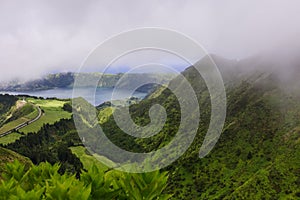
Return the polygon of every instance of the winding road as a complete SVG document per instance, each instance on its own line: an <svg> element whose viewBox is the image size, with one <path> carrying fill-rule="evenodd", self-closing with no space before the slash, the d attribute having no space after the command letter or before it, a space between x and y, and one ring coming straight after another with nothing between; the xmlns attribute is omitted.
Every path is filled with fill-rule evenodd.
<svg viewBox="0 0 300 200"><path fill-rule="evenodd" d="M32 104L33 106L37 108L39 113L37 117L33 119L26 122L24 122L18 125L12 129L4 133L0 134L0 138L8 135L12 133L17 131L18 130L27 126L36 121L40 119L42 115L42 111L40 107L38 106L36 106Z"/></svg>

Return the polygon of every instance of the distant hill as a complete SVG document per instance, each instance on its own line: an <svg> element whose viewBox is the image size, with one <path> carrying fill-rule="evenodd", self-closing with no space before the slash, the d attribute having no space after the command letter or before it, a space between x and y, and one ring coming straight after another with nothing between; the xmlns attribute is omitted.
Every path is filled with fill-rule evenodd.
<svg viewBox="0 0 300 200"><path fill-rule="evenodd" d="M67 72L69 73L64 73L50 74L40 79L33 80L24 82L15 82L17 81L10 82L0 83L0 91L19 92L46 90L58 88L70 88L73 86L75 78L80 75L76 73ZM86 79L87 85L85 86L92 86L88 84L93 80L99 81L98 87L108 87L106 88L114 87L123 75L124 74L108 74L102 75L99 73L81 73L80 76L81 78ZM143 74L129 74L128 76L129 78L125 80L130 82L127 83L129 85L133 83L138 80L147 79L155 81L159 81L163 83L167 83L170 79L174 77L173 75L169 74L151 74L147 73ZM156 86L155 84L149 84L143 86L138 89L139 92L149 92L153 90Z"/></svg>
<svg viewBox="0 0 300 200"><path fill-rule="evenodd" d="M74 81L74 74L72 73L60 73L56 74L50 74L42 78L34 80L32 80L24 82L15 81L9 82L4 82L0 84L0 90L3 91L9 91L16 92L29 91L44 90L56 88L65 88L71 86Z"/></svg>

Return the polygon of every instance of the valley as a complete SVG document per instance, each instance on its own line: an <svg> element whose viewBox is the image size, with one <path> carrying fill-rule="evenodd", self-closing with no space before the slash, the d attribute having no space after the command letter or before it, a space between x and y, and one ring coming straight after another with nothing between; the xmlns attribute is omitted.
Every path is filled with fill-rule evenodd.
<svg viewBox="0 0 300 200"><path fill-rule="evenodd" d="M224 78L228 102L226 122L220 138L217 144L209 155L201 159L198 154L210 121L210 97L203 80L192 65L181 73L187 78L197 95L199 105L202 109L202 114L197 134L193 143L181 157L169 166L156 172L140 174L130 174L108 168L105 163L117 166L121 165L114 160L119 155L96 155L97 148L106 148L106 146L99 146L96 138L86 146L90 151L86 150L74 124L74 114L79 115L81 122L87 131L84 140L88 140L90 135L99 123L109 139L115 144L125 150L142 153L161 148L170 142L178 129L181 117L179 104L174 95L167 87L159 87L142 100L128 105L132 119L137 125L144 126L150 122L148 111L152 105L159 104L166 108L168 118L163 128L157 135L143 139L130 136L123 132L116 123L112 114L123 107L114 106L108 102L96 107L83 98L77 100L82 102L82 106L72 113L72 104L70 99L48 99L32 97L25 97L26 104L18 108L19 102L23 100L23 96L0 95L2 119L2 131L9 130L25 120L35 119L39 113L37 107L43 111L41 117L27 126L19 129L8 135L0 138L1 148L10 152L14 158L4 162L31 160L33 170L40 167L51 171L67 177L64 183L70 180L83 185L79 187L90 195L112 195L103 199L139 199L146 197L154 199L293 199L300 198L300 120L300 95L297 87L287 90L288 82L282 81L278 75L265 70L256 69L250 72L240 71L231 66L246 65L243 61L237 62L214 56ZM87 173L95 173L102 177L100 186L95 183L93 177L88 178L93 183L91 191L84 181L83 177L87 178ZM96 111L98 119L90 119L88 115L84 115L85 107ZM51 194L51 190L39 182L44 192ZM169 83L179 85L181 80L175 78ZM157 192L152 197L148 196L155 187ZM123 158L124 164L135 158ZM66 191L76 186L64 185ZM27 190L39 195L38 190ZM205 65L206 61L202 60L199 64ZM70 173L77 177L73 180ZM17 163L10 167L19 167ZM7 187L0 187L0 192ZM45 161L51 165L45 166Z"/></svg>
<svg viewBox="0 0 300 200"><path fill-rule="evenodd" d="M32 1L0 0L0 200L300 200L300 11L300 0L283 1L265 0L237 1L200 0L180 1L125 1L120 0L68 1L64 0Z"/></svg>

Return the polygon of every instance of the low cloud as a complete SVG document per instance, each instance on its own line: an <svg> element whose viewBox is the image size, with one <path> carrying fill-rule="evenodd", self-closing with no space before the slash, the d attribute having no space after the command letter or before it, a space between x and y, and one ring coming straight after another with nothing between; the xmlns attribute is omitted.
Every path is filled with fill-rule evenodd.
<svg viewBox="0 0 300 200"><path fill-rule="evenodd" d="M18 1L2 0L0 6L0 79L5 80L16 78L33 78L49 72L66 71L73 71L77 69L92 49L109 37L122 31L147 26L152 26L173 29L188 35L204 46L208 52L231 58L243 58L269 49L273 49L283 44L299 40L300 28L300 2L296 0L285 1L281 0L263 0L243 1L231 0L219 1L215 0L191 1L140 1L136 0L122 1L76 1ZM130 62L123 65L130 66Z"/></svg>

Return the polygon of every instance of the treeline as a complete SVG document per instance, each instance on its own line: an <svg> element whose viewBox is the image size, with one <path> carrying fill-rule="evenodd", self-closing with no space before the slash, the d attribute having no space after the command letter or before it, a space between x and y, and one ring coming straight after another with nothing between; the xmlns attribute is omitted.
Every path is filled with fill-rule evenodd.
<svg viewBox="0 0 300 200"><path fill-rule="evenodd" d="M31 159L34 164L38 164L42 162L48 162L52 164L61 163L60 172L63 173L67 171L79 175L80 171L82 170L83 166L79 159L72 153L69 147L77 145L81 145L81 141L77 133L72 119L63 119L58 122L52 125L46 124L36 133L30 133L27 135L22 137L18 140L13 143L9 144L4 147L12 150Z"/></svg>

